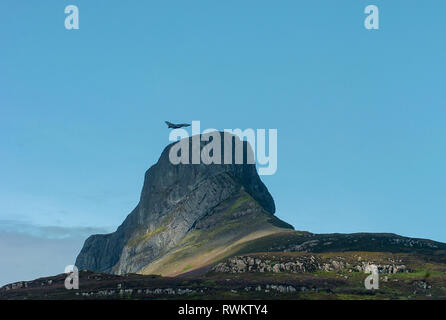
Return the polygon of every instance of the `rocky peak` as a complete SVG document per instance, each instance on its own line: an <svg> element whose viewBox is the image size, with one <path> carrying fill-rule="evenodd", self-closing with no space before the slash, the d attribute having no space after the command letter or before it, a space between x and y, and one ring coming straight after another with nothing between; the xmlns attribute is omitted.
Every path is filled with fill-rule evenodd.
<svg viewBox="0 0 446 320"><path fill-rule="evenodd" d="M189 150L193 150L193 137L168 145L162 153L157 163L147 170L139 203L115 232L107 235L94 235L88 238L76 261L76 265L81 269L119 274L140 272L149 266L156 260L160 260L184 247L184 241L189 241L188 235L194 234L196 238L206 238L204 234L196 235L197 226L207 226L207 232L215 232L216 240L200 247L214 250L225 237L225 247L233 241L238 241L248 234L265 230L272 231L281 227L292 227L274 217L275 207L273 199L267 189L258 176L255 165L247 162L248 156L253 151L248 143L232 135L232 164L172 164L169 158L170 151L182 142L190 146ZM235 142L243 144L244 161L240 164L234 164ZM231 232L220 232L226 222L226 217L233 225ZM224 159L225 146L221 132L221 159ZM212 139L207 142L200 141L200 152ZM237 216L241 211L250 213L246 214ZM190 151L190 163L193 158ZM233 222L239 218L238 224ZM255 217L255 221L248 220ZM229 234L233 236L226 239Z"/></svg>

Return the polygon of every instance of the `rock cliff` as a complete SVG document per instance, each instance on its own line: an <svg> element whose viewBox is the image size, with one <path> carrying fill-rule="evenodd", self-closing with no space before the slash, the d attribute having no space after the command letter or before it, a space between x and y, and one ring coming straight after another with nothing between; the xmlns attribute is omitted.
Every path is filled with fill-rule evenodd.
<svg viewBox="0 0 446 320"><path fill-rule="evenodd" d="M273 199L258 175L254 164L248 163L247 157L252 151L248 143L240 141L237 136L230 136L233 143L229 146L235 155L235 142L243 144L244 161L240 164L235 164L234 155L232 164L172 164L169 158L169 152L176 143L166 146L157 163L146 172L139 203L116 231L110 234L89 236L76 260L76 265L80 269L116 274L137 273L154 273L168 275L175 275L204 266L230 254L231 248L245 241L284 230L293 228L274 216L275 206ZM210 142L200 141L200 151ZM193 149L192 137L186 142ZM222 133L222 158L225 151Z"/></svg>

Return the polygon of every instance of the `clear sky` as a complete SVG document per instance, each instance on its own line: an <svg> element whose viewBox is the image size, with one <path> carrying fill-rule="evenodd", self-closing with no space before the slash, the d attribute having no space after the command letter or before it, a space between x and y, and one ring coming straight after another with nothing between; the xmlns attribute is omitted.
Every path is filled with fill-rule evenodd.
<svg viewBox="0 0 446 320"><path fill-rule="evenodd" d="M320 233L339 232L390 232L446 242L446 150L446 102L445 98L446 50L446 3L441 0L417 1L347 0L265 1L261 0L197 1L163 1L47 0L43 1L1 0L0 8L0 284L63 272L65 266L72 263L89 233L113 231L137 204L146 168L155 163L168 140L168 132L163 121L182 122L200 120L203 128L278 128L278 172L262 178L276 201L277 215L298 229ZM64 7L71 4L78 5L80 12L80 30L66 31ZM366 30L364 8L371 3L380 8L380 30Z"/></svg>

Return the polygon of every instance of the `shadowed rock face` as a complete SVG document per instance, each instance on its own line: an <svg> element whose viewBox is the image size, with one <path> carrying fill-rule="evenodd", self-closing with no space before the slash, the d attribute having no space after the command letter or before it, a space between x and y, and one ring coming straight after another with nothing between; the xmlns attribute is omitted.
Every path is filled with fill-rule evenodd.
<svg viewBox="0 0 446 320"><path fill-rule="evenodd" d="M242 142L245 161L241 164L182 164L174 165L169 160L169 151L175 143L166 147L157 163L146 172L145 179L139 203L115 232L110 234L90 236L86 241L76 261L77 268L100 272L120 274L137 272L179 245L186 235L193 231L203 218L211 214L213 209L229 199L235 200L240 195L245 193L249 195L250 201L261 207L264 214L270 215L273 220L279 220L273 216L275 209L274 201L267 189L258 176L255 165L246 163L247 156L252 151L247 142ZM190 146L190 158L192 151L192 138L187 138ZM224 150L223 133L222 138L221 150L223 159ZM200 151L208 143L200 142ZM283 223L282 227L292 227ZM231 137L235 140L239 139L235 136Z"/></svg>

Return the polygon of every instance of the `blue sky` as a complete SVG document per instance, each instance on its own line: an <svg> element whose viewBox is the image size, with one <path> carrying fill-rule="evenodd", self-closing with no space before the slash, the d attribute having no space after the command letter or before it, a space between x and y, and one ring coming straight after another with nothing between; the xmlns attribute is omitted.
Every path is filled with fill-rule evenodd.
<svg viewBox="0 0 446 320"><path fill-rule="evenodd" d="M0 284L63 271L65 265L72 263L89 231L113 231L137 204L145 170L155 162L169 139L163 120L182 122L200 120L203 128L278 128L278 172L262 178L275 199L278 216L301 230L316 232L390 232L446 242L446 212L445 90L446 58L444 1L383 1L379 0L303 1L104 1L74 1L47 0L39 3L17 0L3 0L0 4L0 151L0 257L9 261L0 263ZM80 30L68 31L64 28L64 7L70 4L78 5L80 12ZM380 30L370 31L364 28L364 8L371 3L380 8ZM48 252L55 252L60 262L48 265Z"/></svg>

